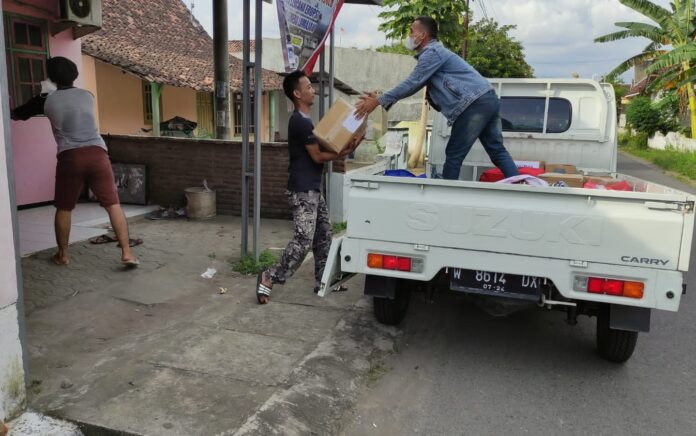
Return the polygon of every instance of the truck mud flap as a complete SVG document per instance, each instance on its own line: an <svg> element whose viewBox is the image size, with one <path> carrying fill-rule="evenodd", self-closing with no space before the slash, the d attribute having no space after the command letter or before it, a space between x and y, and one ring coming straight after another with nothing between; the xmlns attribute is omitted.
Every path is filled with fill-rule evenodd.
<svg viewBox="0 0 696 436"><path fill-rule="evenodd" d="M651 309L643 308L617 305L611 305L610 310L610 328L620 330L639 332L650 332Z"/></svg>
<svg viewBox="0 0 696 436"><path fill-rule="evenodd" d="M344 283L356 274L350 273L343 273L341 270L341 248L344 237L338 237L332 241L332 245L331 245L318 294L320 297L324 297L337 287Z"/></svg>
<svg viewBox="0 0 696 436"><path fill-rule="evenodd" d="M370 296L381 298L394 299L396 294L397 279L387 277L368 275L365 278L364 294Z"/></svg>

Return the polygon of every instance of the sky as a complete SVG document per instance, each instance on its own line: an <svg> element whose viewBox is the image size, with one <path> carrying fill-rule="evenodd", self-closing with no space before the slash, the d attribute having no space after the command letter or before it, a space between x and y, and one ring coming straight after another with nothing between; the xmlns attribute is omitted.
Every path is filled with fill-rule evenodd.
<svg viewBox="0 0 696 436"><path fill-rule="evenodd" d="M618 30L613 23L621 21L647 21L644 17L621 5L618 0L472 0L474 21L487 15L502 24L516 25L518 27L510 34L522 43L527 61L534 68L536 77L570 77L574 72L585 78L597 78L610 71L623 60L640 52L649 42L643 39L599 44L592 42L595 37ZM385 35L378 30L380 6L345 5L339 15L336 25L336 45L344 47L375 48L385 44ZM242 0L228 0L229 26L229 39L242 39ZM212 36L212 0L184 0L189 7L194 3L194 15ZM279 38L279 30L276 5L263 3L263 37ZM656 3L666 7L669 0L652 0ZM629 84L633 74L625 74L624 78Z"/></svg>

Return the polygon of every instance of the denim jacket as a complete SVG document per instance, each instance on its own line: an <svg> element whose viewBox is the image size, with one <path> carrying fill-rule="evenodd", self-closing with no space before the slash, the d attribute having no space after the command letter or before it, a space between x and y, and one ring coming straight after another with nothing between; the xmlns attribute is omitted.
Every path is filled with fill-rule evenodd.
<svg viewBox="0 0 696 436"><path fill-rule="evenodd" d="M387 110L396 102L412 95L427 85L427 98L433 108L443 114L452 125L461 113L477 99L492 89L491 84L463 59L443 46L440 42L435 40L431 42L420 52L416 55L417 65L408 78L391 90L379 97L379 104Z"/></svg>

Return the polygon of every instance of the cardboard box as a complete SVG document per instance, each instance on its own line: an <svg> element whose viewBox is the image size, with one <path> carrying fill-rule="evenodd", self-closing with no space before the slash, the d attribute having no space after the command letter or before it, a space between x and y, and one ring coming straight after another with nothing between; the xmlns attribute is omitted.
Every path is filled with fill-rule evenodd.
<svg viewBox="0 0 696 436"><path fill-rule="evenodd" d="M518 160L514 161L515 165L519 168L527 168L544 169L545 167L545 162L543 161L516 161Z"/></svg>
<svg viewBox="0 0 696 436"><path fill-rule="evenodd" d="M339 97L334 104L316 126L313 132L320 145L339 154L353 140L361 138L366 132L367 128L367 117L361 120L356 119L354 115L355 110L353 106Z"/></svg>
<svg viewBox="0 0 696 436"><path fill-rule="evenodd" d="M587 176L587 174L584 178L584 183L590 182L599 185L607 186L606 185L619 181L610 176Z"/></svg>
<svg viewBox="0 0 696 436"><path fill-rule="evenodd" d="M562 181L569 187L582 188L584 181L584 176L577 174L568 174L550 173L546 172L538 177L548 182L552 186L558 182Z"/></svg>
<svg viewBox="0 0 696 436"><path fill-rule="evenodd" d="M577 169L574 165L560 164L547 164L545 168L547 173L573 174L577 174L578 173Z"/></svg>

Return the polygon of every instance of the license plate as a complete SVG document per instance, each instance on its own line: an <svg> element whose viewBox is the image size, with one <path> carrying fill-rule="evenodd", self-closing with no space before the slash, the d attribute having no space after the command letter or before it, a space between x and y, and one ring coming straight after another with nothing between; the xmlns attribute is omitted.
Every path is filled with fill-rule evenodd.
<svg viewBox="0 0 696 436"><path fill-rule="evenodd" d="M459 269L452 269L450 285L451 290L488 295L496 295L514 298L518 298L535 301L539 299L541 286L544 279L539 277L522 275L517 275L483 271L479 271Z"/></svg>

